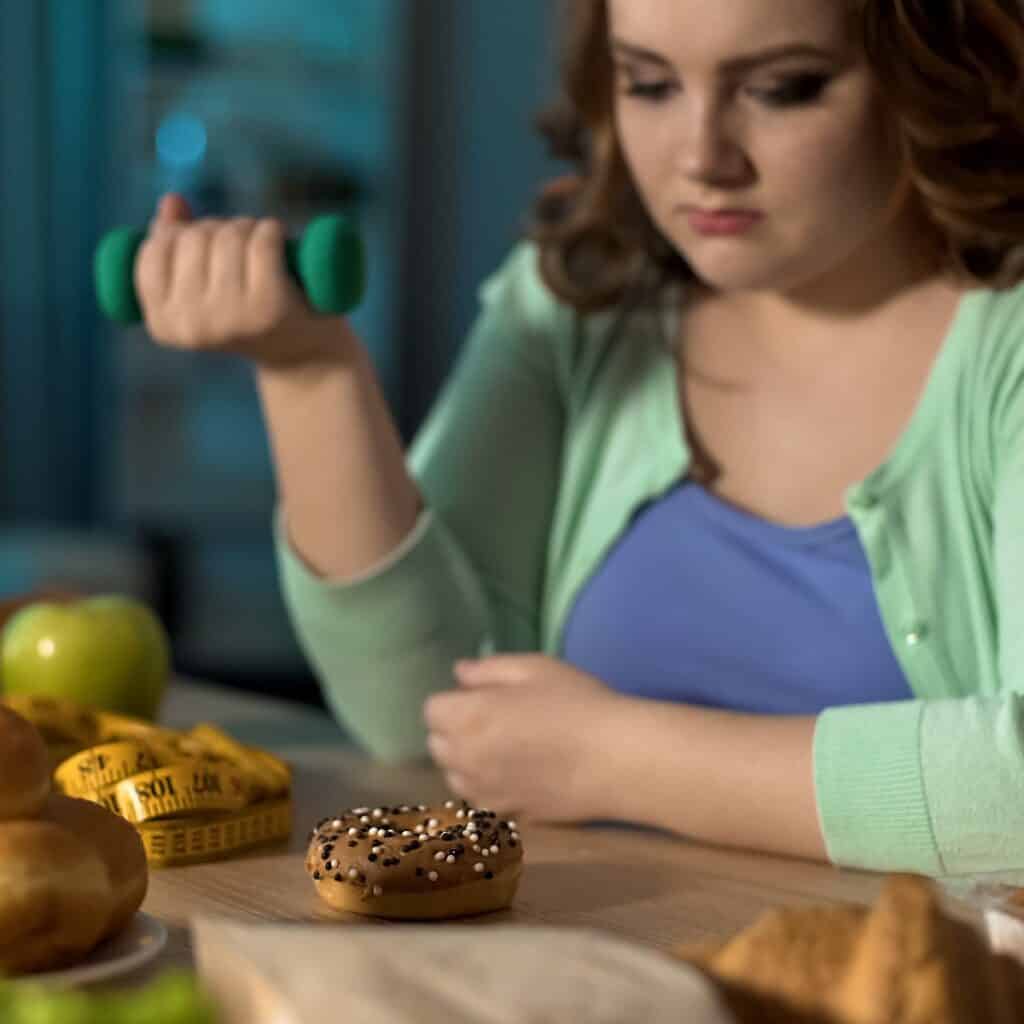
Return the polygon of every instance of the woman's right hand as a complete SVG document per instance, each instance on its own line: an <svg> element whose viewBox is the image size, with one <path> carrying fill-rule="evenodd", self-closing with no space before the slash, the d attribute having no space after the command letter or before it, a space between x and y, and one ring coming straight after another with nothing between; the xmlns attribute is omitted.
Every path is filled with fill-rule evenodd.
<svg viewBox="0 0 1024 1024"><path fill-rule="evenodd" d="M285 261L285 232L280 220L246 218L193 220L186 200L173 192L163 196L135 263L135 288L149 334L161 345L178 348L236 353L247 357L267 370L319 363L336 363L343 359L355 336L342 319L315 313L287 272Z"/></svg>

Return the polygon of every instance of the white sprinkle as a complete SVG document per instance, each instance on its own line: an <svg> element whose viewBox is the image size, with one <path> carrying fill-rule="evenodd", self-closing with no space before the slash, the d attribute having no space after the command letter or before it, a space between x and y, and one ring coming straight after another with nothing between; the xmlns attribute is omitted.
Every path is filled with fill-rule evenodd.
<svg viewBox="0 0 1024 1024"><path fill-rule="evenodd" d="M435 818L430 818L427 823L427 828L436 828L439 824L439 820Z"/></svg>
<svg viewBox="0 0 1024 1024"><path fill-rule="evenodd" d="M383 809L377 808L372 811L372 816L375 818L381 818L383 815Z"/></svg>
<svg viewBox="0 0 1024 1024"><path fill-rule="evenodd" d="M378 896L382 895L383 890L380 885L374 885L372 889L373 896Z"/></svg>
<svg viewBox="0 0 1024 1024"><path fill-rule="evenodd" d="M490 855L490 850L486 848L480 850L480 854L482 857L486 857Z"/></svg>
<svg viewBox="0 0 1024 1024"><path fill-rule="evenodd" d="M465 817L465 811L461 809L456 811L456 817L460 819Z"/></svg>
<svg viewBox="0 0 1024 1024"><path fill-rule="evenodd" d="M434 856L435 861L440 861L444 860L446 855L443 851L438 851Z"/></svg>
<svg viewBox="0 0 1024 1024"><path fill-rule="evenodd" d="M348 829L347 834L350 836L354 836L358 835L359 831L356 827L352 827Z"/></svg>
<svg viewBox="0 0 1024 1024"><path fill-rule="evenodd" d="M426 833L421 833L416 837L421 841L426 841L431 837Z"/></svg>
<svg viewBox="0 0 1024 1024"><path fill-rule="evenodd" d="M455 806L454 801L450 800L449 800L444 803L445 807L449 809L453 808Z"/></svg>
<svg viewBox="0 0 1024 1024"><path fill-rule="evenodd" d="M335 870L338 866L338 862L339 861L335 860L328 861L326 866L329 871Z"/></svg>
<svg viewBox="0 0 1024 1024"><path fill-rule="evenodd" d="M409 830L403 830L401 834L404 837L408 837L413 835L413 832Z"/></svg>
<svg viewBox="0 0 1024 1024"><path fill-rule="evenodd" d="M360 817L360 822L363 824L368 824L370 823L370 819L368 816L364 815Z"/></svg>
<svg viewBox="0 0 1024 1024"><path fill-rule="evenodd" d="M439 877L438 872L434 871L430 871L428 874L428 879L432 882L436 882Z"/></svg>
<svg viewBox="0 0 1024 1024"><path fill-rule="evenodd" d="M519 839L519 833L514 831L510 833L510 838L517 840Z"/></svg>
<svg viewBox="0 0 1024 1024"><path fill-rule="evenodd" d="M371 853L378 854L384 850L384 847L380 845L374 845L371 849Z"/></svg>
<svg viewBox="0 0 1024 1024"><path fill-rule="evenodd" d="M474 809L470 809L472 810L469 810L468 814L470 818L475 818L478 812Z"/></svg>
<svg viewBox="0 0 1024 1024"><path fill-rule="evenodd" d="M376 836L379 831L377 827L369 827L368 834L372 836Z"/></svg>
<svg viewBox="0 0 1024 1024"><path fill-rule="evenodd" d="M354 866L348 870L347 874L350 879L354 879L358 878L359 872Z"/></svg>
<svg viewBox="0 0 1024 1024"><path fill-rule="evenodd" d="M490 852L495 855L499 853L499 847L496 845L492 845L490 848Z"/></svg>
<svg viewBox="0 0 1024 1024"><path fill-rule="evenodd" d="M427 810L425 809L427 809L425 805L421 804L417 805L417 810L422 812Z"/></svg>
<svg viewBox="0 0 1024 1024"><path fill-rule="evenodd" d="M473 848L474 852L480 852L480 847L478 844L474 844L472 848Z"/></svg>
<svg viewBox="0 0 1024 1024"><path fill-rule="evenodd" d="M509 829L514 830L518 828L517 824L515 820L509 820L507 823Z"/></svg>
<svg viewBox="0 0 1024 1024"><path fill-rule="evenodd" d="M368 813L369 809L368 807L360 807L355 809L351 812L356 815L362 815Z"/></svg>
<svg viewBox="0 0 1024 1024"><path fill-rule="evenodd" d="M456 857L453 855L447 855L446 862L451 865L456 864Z"/></svg>
<svg viewBox="0 0 1024 1024"><path fill-rule="evenodd" d="M479 873L484 872L486 866L483 862L479 862L474 865L474 870Z"/></svg>
<svg viewBox="0 0 1024 1024"><path fill-rule="evenodd" d="M335 819L332 823L332 828L337 829L341 829L343 822L339 819Z"/></svg>

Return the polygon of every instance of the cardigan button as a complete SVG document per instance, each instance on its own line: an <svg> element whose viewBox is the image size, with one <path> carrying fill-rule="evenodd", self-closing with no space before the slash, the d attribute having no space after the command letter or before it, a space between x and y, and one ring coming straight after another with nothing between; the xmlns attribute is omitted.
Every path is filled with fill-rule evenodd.
<svg viewBox="0 0 1024 1024"><path fill-rule="evenodd" d="M904 639L908 647L916 647L923 643L927 636L928 630L926 623L915 623L905 632Z"/></svg>

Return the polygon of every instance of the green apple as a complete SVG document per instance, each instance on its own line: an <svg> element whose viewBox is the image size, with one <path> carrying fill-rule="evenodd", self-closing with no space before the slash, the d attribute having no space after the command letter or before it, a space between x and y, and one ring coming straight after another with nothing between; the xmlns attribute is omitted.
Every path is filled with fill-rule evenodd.
<svg viewBox="0 0 1024 1024"><path fill-rule="evenodd" d="M6 624L0 637L0 688L7 693L44 695L69 699L88 706L154 720L166 686L170 663L170 647L166 632L156 615L143 603L129 596L106 594L65 602L39 601L20 609Z"/></svg>

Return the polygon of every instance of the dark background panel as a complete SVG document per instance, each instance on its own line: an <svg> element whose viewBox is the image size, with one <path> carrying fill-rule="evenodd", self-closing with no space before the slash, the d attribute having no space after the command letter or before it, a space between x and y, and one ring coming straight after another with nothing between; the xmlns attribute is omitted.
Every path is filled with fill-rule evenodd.
<svg viewBox="0 0 1024 1024"><path fill-rule="evenodd" d="M167 352L150 344L141 328L115 328L97 316L92 289L91 255L103 232L116 224L145 224L161 192L182 190L202 215L265 213L283 218L296 234L317 214L346 209L362 224L370 265L369 292L353 320L366 340L404 436L411 437L436 394L475 314L478 285L516 241L537 185L558 172L531 123L554 85L556 7L548 0L298 0L286 5L273 0L11 0L0 5L0 198L0 599L51 585L133 593L152 603L170 629L178 670L219 681L316 702L320 699L287 622L276 579L270 533L275 488L250 367L237 359Z"/></svg>

